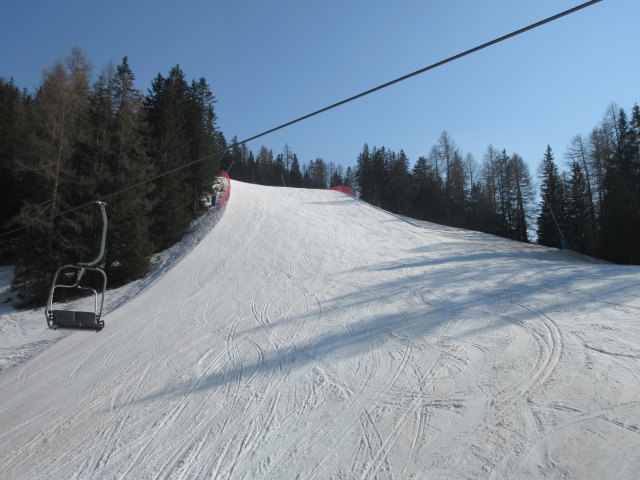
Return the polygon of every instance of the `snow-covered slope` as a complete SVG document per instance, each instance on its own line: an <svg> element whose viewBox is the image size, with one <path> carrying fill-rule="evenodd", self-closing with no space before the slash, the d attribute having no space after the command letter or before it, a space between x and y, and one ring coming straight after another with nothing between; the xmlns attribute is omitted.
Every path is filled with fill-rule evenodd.
<svg viewBox="0 0 640 480"><path fill-rule="evenodd" d="M640 269L598 263L552 250L393 216L338 192L261 187L234 182L232 197L219 223L175 266L108 315L103 333L70 333L26 361L0 372L0 478L23 479L155 478L312 479L341 478L637 478L640 467Z"/></svg>

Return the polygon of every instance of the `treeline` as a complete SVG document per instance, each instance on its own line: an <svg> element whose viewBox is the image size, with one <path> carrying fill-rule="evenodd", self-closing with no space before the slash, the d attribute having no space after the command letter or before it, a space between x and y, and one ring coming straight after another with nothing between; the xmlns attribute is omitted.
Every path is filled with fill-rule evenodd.
<svg viewBox="0 0 640 480"><path fill-rule="evenodd" d="M41 86L32 94L20 90L10 81L0 78L0 224L3 232L25 228L2 240L5 252L10 251L16 270L14 283L25 296L42 299L55 269L64 264L92 260L98 251L101 220L97 207L74 208L107 195L109 222L106 268L112 286L140 277L148 271L151 255L179 240L191 221L200 214L219 169L216 153L226 149L224 137L217 129L213 94L204 78L188 82L179 66L172 68L166 77L158 73L146 95L134 88L134 75L126 56L118 66L109 63L92 83L90 62L80 48L74 48L64 62L58 62L44 72ZM196 163L148 183L144 181L194 160L209 156L208 160Z"/></svg>
<svg viewBox="0 0 640 480"><path fill-rule="evenodd" d="M572 250L602 258L613 262L627 264L640 264L640 249L638 245L640 230L640 108L636 104L629 115L621 108L610 106L602 122L586 137L579 135L573 138L566 154L568 171L560 172L549 147L546 152L541 167L541 202L537 225L538 242L544 245L560 247L564 241Z"/></svg>
<svg viewBox="0 0 640 480"><path fill-rule="evenodd" d="M158 74L145 95L134 87L134 75L126 56L119 65L108 64L92 82L92 66L81 48L74 48L67 58L44 71L41 86L33 93L22 91L11 81L0 78L0 224L3 233L16 231L0 238L0 253L11 252L9 261L17 266L14 284L25 296L42 299L54 270L63 264L92 259L98 247L101 221L97 208L82 205L105 196L109 206L109 232L105 268L113 286L142 276L149 270L151 254L178 242L192 220L202 212L219 168L229 170L234 179L266 185L317 188L344 185L359 189L360 198L389 211L452 226L472 229L527 242L535 235L539 244L570 249L620 263L640 264L640 250L636 245L640 227L640 110L636 104L629 116L623 109L611 106L604 119L587 137L575 136L566 155L566 171L559 170L550 146L544 154L539 170L540 190L537 196L531 173L521 156L489 145L480 163L470 154L464 155L445 131L426 156L419 157L412 167L405 153L364 145L353 170L319 158L302 163L287 145L278 155L264 146L255 154L234 139L228 143L216 126L215 99L205 78L188 82L179 66L173 67L166 76Z"/></svg>
<svg viewBox="0 0 640 480"><path fill-rule="evenodd" d="M538 244L572 250L618 263L640 264L640 249L637 245L640 228L640 108L635 104L630 116L621 108L611 106L602 121L587 138L579 135L574 138L565 156L567 170L561 172L556 163L551 147L547 147L539 166L540 191L537 196L531 173L520 155L488 146L481 164L470 154L463 155L451 137L444 131L427 156L420 156L411 169L405 153L365 145L357 160L355 180L361 199L390 211L446 225L476 230L526 242L536 236Z"/></svg>
<svg viewBox="0 0 640 480"><path fill-rule="evenodd" d="M517 153L507 154L506 150L498 150L492 146L488 147L481 166L471 154L463 155L451 137L444 131L427 156L420 156L411 169L406 155L402 150L398 153L382 148L365 146L358 157L355 178L361 199L392 212L451 226L478 230L522 241L529 241L529 227L534 217L534 190L530 173L526 164Z"/></svg>
<svg viewBox="0 0 640 480"><path fill-rule="evenodd" d="M302 188L325 188L344 185L353 187L354 181L354 174L351 167L345 168L332 162L327 163L321 157L301 164L297 156L286 144L282 153L274 155L274 151L262 146L256 155L244 145L238 145L238 140L234 138L229 142L229 147L221 162L222 168L230 172L233 178L243 182L274 186L283 186Z"/></svg>

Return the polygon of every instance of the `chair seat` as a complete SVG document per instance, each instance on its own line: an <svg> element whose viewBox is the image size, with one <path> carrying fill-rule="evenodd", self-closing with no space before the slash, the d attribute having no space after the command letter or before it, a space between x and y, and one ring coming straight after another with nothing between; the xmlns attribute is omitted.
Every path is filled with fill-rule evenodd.
<svg viewBox="0 0 640 480"><path fill-rule="evenodd" d="M99 331L104 327L104 322L100 321L95 312L72 311L60 310L52 310L52 318L53 328L64 329L92 330Z"/></svg>

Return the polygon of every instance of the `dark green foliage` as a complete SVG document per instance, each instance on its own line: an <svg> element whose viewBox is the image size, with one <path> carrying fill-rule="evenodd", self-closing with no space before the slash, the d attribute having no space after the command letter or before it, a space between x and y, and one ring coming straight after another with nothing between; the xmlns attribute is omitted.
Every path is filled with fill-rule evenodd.
<svg viewBox="0 0 640 480"><path fill-rule="evenodd" d="M177 66L171 69L167 78L159 74L152 83L152 87L146 99L146 105L153 141L151 149L154 162L162 172L174 169L188 162L191 144L188 139L190 122L189 116L188 85L180 68ZM171 245L181 238L191 220L192 195L190 189L185 187L190 181L188 172L183 169L174 174L161 177L156 183L156 187L151 230L155 246L161 250Z"/></svg>
<svg viewBox="0 0 640 480"><path fill-rule="evenodd" d="M148 154L149 128L141 94L133 86L134 76L125 57L117 69L113 84L115 107L115 111L111 120L112 128L107 166L109 171L107 178L111 179L111 184L104 194L114 191L118 191L132 184L140 182L155 173L155 169ZM133 191L126 191L117 195L109 201L110 227L109 234L107 272L112 284L123 283L139 277L146 273L149 267L149 261L153 248L149 232L151 217L151 203L150 199L153 189L152 185L146 184Z"/></svg>
<svg viewBox="0 0 640 480"><path fill-rule="evenodd" d="M541 182L540 193L541 197L540 212L537 222L537 235L539 244L552 247L561 248L561 238L565 235L562 231L565 223L565 210L566 206L564 186L559 174L557 164L556 166L551 148L548 145L541 166Z"/></svg>
<svg viewBox="0 0 640 480"><path fill-rule="evenodd" d="M469 155L464 160L452 139L444 132L427 157L420 156L409 173L409 162L403 151L397 154L384 148L370 148L366 144L359 156L355 174L356 184L360 192L360 198L393 212L448 225L485 231L522 241L528 241L532 213L533 191L527 166L519 155L508 156L505 151L498 153L491 146L486 157L482 177L473 157Z"/></svg>
<svg viewBox="0 0 640 480"><path fill-rule="evenodd" d="M571 174L567 184L566 193L566 235L570 249L580 252L595 254L595 246L592 235L590 235L591 223L588 191L586 178L580 165L575 161L571 167Z"/></svg>
<svg viewBox="0 0 640 480"><path fill-rule="evenodd" d="M343 178L344 186L351 187L349 188L354 188L355 186L355 174L352 169L351 167L347 167L346 171L345 169L345 174Z"/></svg>
<svg viewBox="0 0 640 480"><path fill-rule="evenodd" d="M372 161L368 145L365 144L362 151L358 156L355 177L355 184L360 193L360 198L366 202L373 203L373 185L374 181L372 171Z"/></svg>
<svg viewBox="0 0 640 480"><path fill-rule="evenodd" d="M262 146L255 160L256 164L255 168L256 174L256 179L257 183L265 185L282 185L282 181L279 179L274 163L274 156L273 151L268 149L264 146Z"/></svg>
<svg viewBox="0 0 640 480"><path fill-rule="evenodd" d="M98 208L92 207L74 208L106 196L109 221L107 253L104 264L112 286L143 276L148 270L152 253L178 240L192 219L203 211L203 200L210 194L213 179L218 171L218 157L226 148L224 137L216 130L213 94L204 79L187 83L179 67L173 67L167 78L157 75L147 99L134 87L135 77L125 57L120 65L109 64L91 86L90 81L91 66L80 48L75 47L64 63L58 63L44 72L42 84L32 98L19 92L11 83L0 79L0 167L3 185L0 193L3 229L25 226L15 237L17 245L12 261L17 265L14 285L25 296L41 302L48 291L53 273L62 264L93 260L98 251L102 223ZM175 172L162 176L154 183L145 182L150 178L175 168ZM181 169L184 164L201 158L208 158Z"/></svg>
<svg viewBox="0 0 640 480"><path fill-rule="evenodd" d="M22 193L27 187L28 176L21 174L18 164L20 151L23 145L22 136L24 132L25 109L30 99L26 94L21 93L12 81L7 82L0 76L0 230L9 231L18 226L13 221L22 204ZM17 235L8 235L0 239L0 262L6 262L11 261L11 256L18 239Z"/></svg>
<svg viewBox="0 0 640 480"><path fill-rule="evenodd" d="M409 162L405 153L401 150L399 154L390 156L388 170L389 168L388 182L384 190L384 202L385 208L398 213L406 215L410 213L411 209L411 176L409 170Z"/></svg>
<svg viewBox="0 0 640 480"><path fill-rule="evenodd" d="M612 112L607 127L611 154L606 164L604 180L604 193L601 217L602 229L602 253L604 257L615 262L640 264L640 250L638 246L638 235L640 235L640 158L638 152L638 143L640 136L640 115L636 106L633 111L631 123L627 118L626 113L621 109L616 112Z"/></svg>
<svg viewBox="0 0 640 480"><path fill-rule="evenodd" d="M303 182L302 174L300 168L297 156L294 153L292 157L291 169L289 175L289 186L294 187L301 187Z"/></svg>
<svg viewBox="0 0 640 480"><path fill-rule="evenodd" d="M17 166L18 156L21 146L21 135L24 130L24 111L28 98L19 91L12 82L6 82L0 77L0 226L4 229L9 229L9 223L21 206L21 179Z"/></svg>
<svg viewBox="0 0 640 480"><path fill-rule="evenodd" d="M414 166L412 174L413 184L412 192L413 208L414 215L418 218L435 222L441 221L441 205L443 201L443 191L440 177L436 174L436 170L434 166L427 157L419 157Z"/></svg>
<svg viewBox="0 0 640 480"><path fill-rule="evenodd" d="M158 249L166 248L181 238L191 221L199 214L203 207L203 200L211 193L211 181L218 171L218 158L226 148L224 140L217 135L215 128L214 98L205 80L201 79L188 85L180 66L174 66L166 78L159 74L154 80L145 102L151 133L151 155L157 168L162 172L171 171L195 159L204 158L208 160L195 163L191 166L160 178L156 183L151 225L152 239Z"/></svg>
<svg viewBox="0 0 640 480"><path fill-rule="evenodd" d="M192 217L197 216L204 208L203 199L211 194L211 181L219 173L219 156L226 148L224 137L216 131L216 117L214 109L215 99L205 79L201 77L197 82L193 81L188 94L188 138L190 143L189 154L190 159L208 158L208 160L196 163L188 169L191 198L191 211Z"/></svg>
<svg viewBox="0 0 640 480"><path fill-rule="evenodd" d="M591 255L597 255L599 238L599 229L597 213L597 200L594 196L594 191L599 191L599 188L594 190L598 176L589 159L589 153L587 149L587 143L581 135L577 135L573 139L566 156L571 163L571 177L567 188L568 202L567 219L570 230L569 237L569 242L574 250Z"/></svg>
<svg viewBox="0 0 640 480"><path fill-rule="evenodd" d="M397 203L389 197L391 191L389 184L391 171L390 167L395 161L393 152L387 151L384 147L379 149L375 147L370 151L368 145L365 144L361 153L358 158L355 176L356 185L360 192L360 198L368 203L395 211L397 210ZM402 174L398 173L404 169L409 169L397 164L396 169L397 176L396 180L400 183Z"/></svg>

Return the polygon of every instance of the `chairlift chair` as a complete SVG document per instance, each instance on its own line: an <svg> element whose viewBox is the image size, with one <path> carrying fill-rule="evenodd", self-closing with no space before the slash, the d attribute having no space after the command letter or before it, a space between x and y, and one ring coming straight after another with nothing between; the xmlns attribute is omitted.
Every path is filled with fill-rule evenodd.
<svg viewBox="0 0 640 480"><path fill-rule="evenodd" d="M100 252L97 258L90 262L82 262L62 266L55 272L45 311L47 323L50 329L80 330L99 331L103 329L104 325L102 318L103 305L107 282L107 277L104 271L98 267L104 256L106 242L107 226L106 203L99 201L94 202L100 207L103 223ZM60 309L54 309L53 304L54 294L57 289L73 289L93 293L94 307L93 311L79 311ZM80 284L87 271L95 271L102 277L102 287L99 291L89 286ZM71 284L59 282L59 278L66 278L72 275L76 280Z"/></svg>

